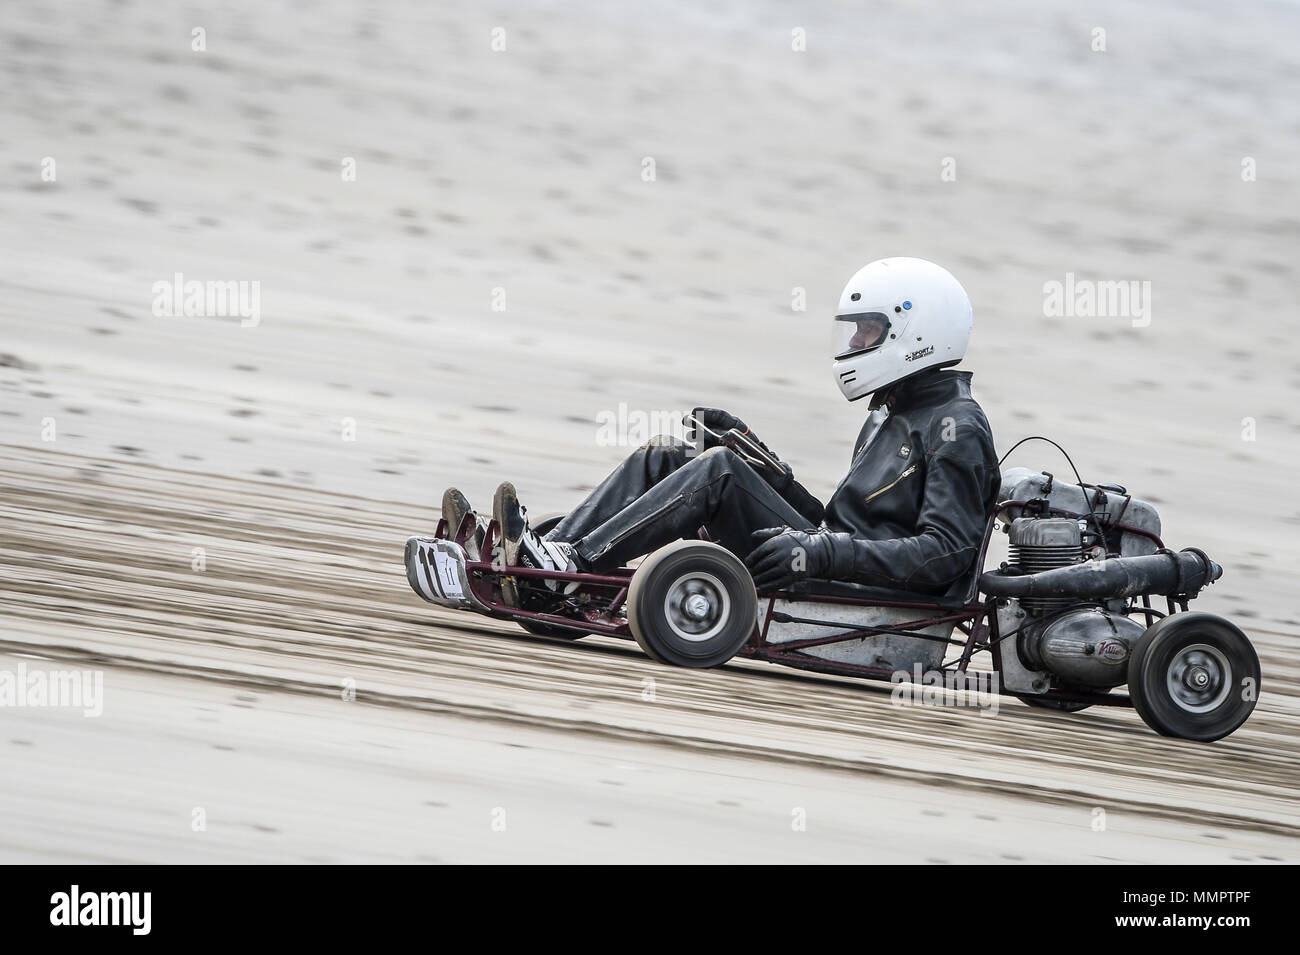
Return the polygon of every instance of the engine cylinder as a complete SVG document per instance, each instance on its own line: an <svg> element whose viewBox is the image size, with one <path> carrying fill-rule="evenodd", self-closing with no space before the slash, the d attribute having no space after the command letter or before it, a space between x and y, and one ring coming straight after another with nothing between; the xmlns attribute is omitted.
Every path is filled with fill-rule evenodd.
<svg viewBox="0 0 1300 955"><path fill-rule="evenodd" d="M1022 517L1013 521L1008 529L1010 564L1027 574L1073 565L1083 560L1082 537L1078 521L1070 518L1032 518ZM1022 601L1022 607L1027 613L1036 616L1063 608L1074 601L1067 598L1027 598Z"/></svg>

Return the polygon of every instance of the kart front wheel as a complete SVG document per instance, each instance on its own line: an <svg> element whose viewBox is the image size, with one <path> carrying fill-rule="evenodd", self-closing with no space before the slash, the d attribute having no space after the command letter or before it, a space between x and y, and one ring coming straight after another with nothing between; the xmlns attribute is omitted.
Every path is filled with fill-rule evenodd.
<svg viewBox="0 0 1300 955"><path fill-rule="evenodd" d="M694 668L718 667L732 658L753 634L757 625L758 604L755 587L746 567L734 554L717 544L685 539L663 547L646 558L633 575L627 599L628 622L635 640L652 659L671 665Z"/></svg>
<svg viewBox="0 0 1300 955"><path fill-rule="evenodd" d="M1228 735L1242 725L1253 711L1260 689L1261 672L1257 654L1245 633L1227 620L1207 613L1185 612L1166 616L1147 629L1135 646L1129 662L1128 677L1129 691L1134 707L1147 724L1163 735L1208 743Z"/></svg>

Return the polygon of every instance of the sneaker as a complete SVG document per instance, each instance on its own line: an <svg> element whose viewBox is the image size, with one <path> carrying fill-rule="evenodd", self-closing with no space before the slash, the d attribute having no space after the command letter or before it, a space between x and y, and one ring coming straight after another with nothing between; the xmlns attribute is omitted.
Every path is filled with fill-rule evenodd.
<svg viewBox="0 0 1300 955"><path fill-rule="evenodd" d="M467 514L474 518L474 532L468 536L463 545L468 559L475 561L480 560L481 547L484 535L484 530L466 497L456 487L448 487L444 493L442 499L442 514L447 522L447 536L454 541Z"/></svg>
<svg viewBox="0 0 1300 955"><path fill-rule="evenodd" d="M502 482L494 497L493 514L500 530L504 561L507 566L519 566L572 572L580 567L574 549L569 543L544 540L529 527L526 516L526 510L519 502L514 486L509 482ZM502 594L504 602L511 606L520 606L521 582L512 577L502 577ZM559 590L561 581L545 581L544 585L555 591ZM566 593L576 589L576 581L564 587Z"/></svg>

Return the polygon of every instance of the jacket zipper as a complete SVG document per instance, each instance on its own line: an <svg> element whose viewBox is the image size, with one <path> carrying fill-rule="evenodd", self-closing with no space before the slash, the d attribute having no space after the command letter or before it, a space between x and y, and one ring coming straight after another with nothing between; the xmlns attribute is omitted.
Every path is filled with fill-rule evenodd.
<svg viewBox="0 0 1300 955"><path fill-rule="evenodd" d="M880 420L872 431L854 453L854 461L870 446L883 430L889 416L887 413Z"/></svg>
<svg viewBox="0 0 1300 955"><path fill-rule="evenodd" d="M903 471L895 480L873 492L865 497L864 503L868 503L877 497L893 488L917 470L918 464L913 464Z"/></svg>

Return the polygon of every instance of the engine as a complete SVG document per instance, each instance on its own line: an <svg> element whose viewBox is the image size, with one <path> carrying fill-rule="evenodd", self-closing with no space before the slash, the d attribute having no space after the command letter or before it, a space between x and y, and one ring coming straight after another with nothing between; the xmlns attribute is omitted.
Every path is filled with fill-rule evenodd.
<svg viewBox="0 0 1300 955"><path fill-rule="evenodd" d="M1008 528L1010 559L1010 565L1025 574L1036 573L1080 563L1084 558L1080 522L1066 518L1047 518L1037 519L1022 517L1014 520ZM1021 601L1025 611L1038 615L1058 609L1070 602L1068 598L1032 597Z"/></svg>
<svg viewBox="0 0 1300 955"><path fill-rule="evenodd" d="M1143 625L1100 604L1061 612L1080 601L1073 596L1025 596L1018 602L1023 613L1016 648L1027 669L1052 673L1066 684L1097 688L1121 686L1127 679L1127 661L1133 645L1145 630ZM1014 519L1008 528L1010 556L1009 567L1024 575L1072 567L1085 562L1083 534L1087 521L1068 518L1020 518Z"/></svg>
<svg viewBox="0 0 1300 955"><path fill-rule="evenodd" d="M1222 569L1199 550L1169 551L1159 543L1160 520L1154 508L1129 496L1119 485L1078 486L1055 480L1051 474L1014 468L1004 474L1001 501L1006 502L1000 516L1009 538L1009 561L997 571L981 575L980 589L997 600L998 633L1014 635L1014 658L1002 647L1003 673L1009 689L1041 693L1053 685L1089 689L1106 689L1126 684L1129 656L1148 623L1125 615L1131 597L1161 595L1184 602L1221 575Z"/></svg>

